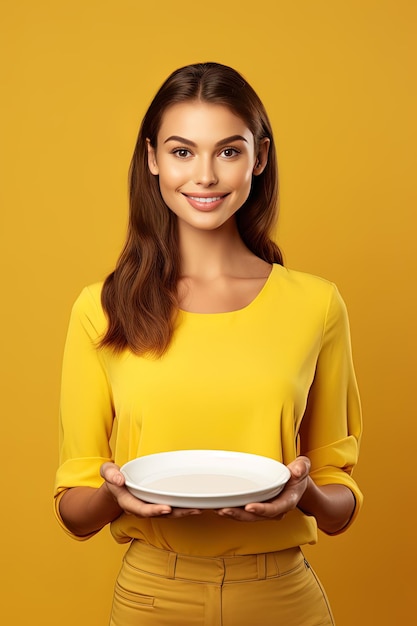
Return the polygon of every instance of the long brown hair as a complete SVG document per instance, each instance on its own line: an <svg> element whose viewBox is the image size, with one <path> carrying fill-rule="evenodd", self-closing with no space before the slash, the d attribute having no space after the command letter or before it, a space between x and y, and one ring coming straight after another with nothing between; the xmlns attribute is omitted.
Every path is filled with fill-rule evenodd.
<svg viewBox="0 0 417 626"><path fill-rule="evenodd" d="M107 346L118 352L128 347L137 354L162 355L169 345L174 331L176 314L178 310L177 285L180 275L180 259L176 217L163 201L159 188L158 178L150 173L147 156L147 138L156 149L157 136L165 110L174 104L195 100L227 106L242 119L253 134L256 147L261 139L267 137L270 141L268 161L263 173L253 178L250 196L235 215L240 235L247 247L256 255L269 263L283 264L281 252L270 236L278 215L278 178L276 154L271 126L263 105L256 93L240 74L231 68L217 63L203 63L183 67L173 72L162 85L148 108L141 125L129 172L130 194L130 206L127 239L114 271L107 278L102 289L102 304L108 318L108 329L101 342L101 346Z"/></svg>

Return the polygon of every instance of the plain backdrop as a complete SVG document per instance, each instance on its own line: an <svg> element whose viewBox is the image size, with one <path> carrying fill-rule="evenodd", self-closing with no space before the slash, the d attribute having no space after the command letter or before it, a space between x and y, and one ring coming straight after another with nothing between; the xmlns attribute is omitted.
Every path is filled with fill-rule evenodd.
<svg viewBox="0 0 417 626"><path fill-rule="evenodd" d="M362 396L365 424L361 459L355 475L366 496L362 514L348 533L331 539L321 534L318 544L305 550L328 590L338 626L411 624L415 603L415 452L417 431L416 404L416 129L416 3L412 0L287 1L264 0L263 4L236 0L197 3L193 0L148 2L137 0L0 0L0 74L1 332L1 622L6 626L103 626L107 623L113 584L124 548L115 544L107 528L86 544L73 541L58 528L52 513L52 489L58 458L58 419L61 357L71 305L84 285L104 278L113 267L125 235L127 208L127 171L141 118L158 86L172 70L187 63L211 60L234 66L249 80L265 103L275 130L280 167L281 217L277 236L288 266L335 280L348 306L356 368Z"/></svg>

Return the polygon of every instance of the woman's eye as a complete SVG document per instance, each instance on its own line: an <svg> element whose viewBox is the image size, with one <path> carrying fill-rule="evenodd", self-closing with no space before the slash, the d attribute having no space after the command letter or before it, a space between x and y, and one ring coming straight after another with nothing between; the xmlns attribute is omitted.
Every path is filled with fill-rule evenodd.
<svg viewBox="0 0 417 626"><path fill-rule="evenodd" d="M173 150L173 152L172 153L179 158L186 158L191 155L191 152L187 149L181 148L180 148Z"/></svg>
<svg viewBox="0 0 417 626"><path fill-rule="evenodd" d="M230 158L235 156L240 153L238 152L240 151L235 148L231 147L227 147L229 148L225 148L221 151L221 155L227 158Z"/></svg>

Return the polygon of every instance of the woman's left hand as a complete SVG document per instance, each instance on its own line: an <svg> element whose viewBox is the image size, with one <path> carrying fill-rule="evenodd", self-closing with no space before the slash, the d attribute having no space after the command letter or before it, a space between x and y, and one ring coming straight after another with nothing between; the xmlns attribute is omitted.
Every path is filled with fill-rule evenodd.
<svg viewBox="0 0 417 626"><path fill-rule="evenodd" d="M216 511L218 515L230 518L239 521L245 521L250 522L282 519L286 513L296 508L306 489L308 484L308 478L311 464L309 459L304 456L299 456L287 466L291 473L291 476L282 492L275 499L265 502L248 504L244 507L230 507L221 509Z"/></svg>

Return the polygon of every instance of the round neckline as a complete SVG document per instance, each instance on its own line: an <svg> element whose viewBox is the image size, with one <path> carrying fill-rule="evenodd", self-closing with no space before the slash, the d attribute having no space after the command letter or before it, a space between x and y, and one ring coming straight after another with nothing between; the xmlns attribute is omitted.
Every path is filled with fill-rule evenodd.
<svg viewBox="0 0 417 626"><path fill-rule="evenodd" d="M179 307L179 312L184 315L190 316L201 317L212 317L227 316L238 313L244 312L253 307L263 295L267 288L273 274L278 264L273 263L270 271L266 279L261 288L252 300L248 304L243 307L235 309L229 311L215 312L198 312L190 311L180 308Z"/></svg>

